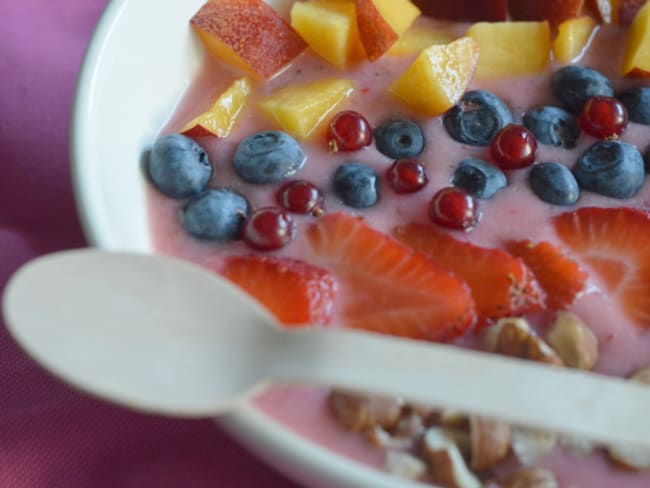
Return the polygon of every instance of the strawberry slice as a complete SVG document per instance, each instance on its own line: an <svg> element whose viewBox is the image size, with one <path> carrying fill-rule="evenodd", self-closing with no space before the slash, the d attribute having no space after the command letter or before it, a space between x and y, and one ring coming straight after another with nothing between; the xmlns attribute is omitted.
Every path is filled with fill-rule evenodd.
<svg viewBox="0 0 650 488"><path fill-rule="evenodd" d="M308 325L324 325L330 323L337 288L337 284L332 274L324 270L301 261L251 255L227 257L221 273L268 308L282 323L289 326Z"/></svg>
<svg viewBox="0 0 650 488"><path fill-rule="evenodd" d="M436 341L447 341L461 335L473 325L475 318L474 306L470 291L465 282L452 274L421 253L417 253L388 236L372 228L361 219L344 213L336 213L323 217L308 229L306 236L315 256L334 271L342 286L342 310L345 324L350 327L416 339Z"/></svg>
<svg viewBox="0 0 650 488"><path fill-rule="evenodd" d="M523 261L502 250L486 248L460 241L427 225L417 224L410 224L395 229L394 234L402 242L414 249L430 256L443 266L465 280L470 286L477 310L479 326L484 326L498 318L515 316L541 310L544 303L544 295L533 274Z"/></svg>
<svg viewBox="0 0 650 488"><path fill-rule="evenodd" d="M555 217L553 222L558 235L565 245L600 278L607 292L619 301L625 315L637 326L644 329L650 328L650 216L646 212L629 208L601 208L585 207L573 212L565 213Z"/></svg>
<svg viewBox="0 0 650 488"><path fill-rule="evenodd" d="M510 243L507 250L514 255L521 258L532 271L538 282L546 294L546 306L556 310L565 308L572 304L579 293L584 290L588 274L579 267L578 263L570 258L559 248L548 242L541 242L536 244L528 240Z"/></svg>

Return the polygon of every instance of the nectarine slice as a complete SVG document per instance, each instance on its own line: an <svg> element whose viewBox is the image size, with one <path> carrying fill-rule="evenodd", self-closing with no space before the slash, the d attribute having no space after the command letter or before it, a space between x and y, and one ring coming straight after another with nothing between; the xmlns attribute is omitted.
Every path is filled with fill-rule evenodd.
<svg viewBox="0 0 650 488"><path fill-rule="evenodd" d="M583 8L584 0L508 0L508 8L512 18L515 20L548 20L551 25L556 25L568 19L574 18L580 15Z"/></svg>
<svg viewBox="0 0 650 488"><path fill-rule="evenodd" d="M423 14L433 17L441 19L463 22L472 22L487 21L491 22L500 21L505 21L507 17L506 0L413 0L413 3L420 9Z"/></svg>
<svg viewBox="0 0 650 488"><path fill-rule="evenodd" d="M585 49L596 27L596 22L591 16L583 16L576 18L567 20L561 23L558 27L558 34L553 44L553 49L556 60L562 63L569 63L577 59Z"/></svg>
<svg viewBox="0 0 650 488"><path fill-rule="evenodd" d="M650 77L650 4L646 4L639 12L629 29L627 45L621 70L621 74L625 76L637 76L646 78Z"/></svg>

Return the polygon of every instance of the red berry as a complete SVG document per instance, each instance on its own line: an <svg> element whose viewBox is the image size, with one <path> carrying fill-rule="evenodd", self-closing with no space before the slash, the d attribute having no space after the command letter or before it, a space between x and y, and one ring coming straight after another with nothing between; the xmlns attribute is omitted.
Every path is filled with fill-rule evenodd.
<svg viewBox="0 0 650 488"><path fill-rule="evenodd" d="M447 187L437 192L432 199L429 205L429 217L432 222L441 226L452 229L468 231L472 230L478 222L480 215L478 207L478 203L472 195L459 188L451 187Z"/></svg>
<svg viewBox="0 0 650 488"><path fill-rule="evenodd" d="M327 132L327 139L329 148L331 152L346 151L355 151L367 146L372 142L372 129L367 119L357 112L353 111L344 111L337 114L330 123Z"/></svg>
<svg viewBox="0 0 650 488"><path fill-rule="evenodd" d="M628 124L628 115L626 107L618 100L611 97L597 96L589 99L585 104L578 118L578 122L581 129L586 133L600 139L616 138L624 131Z"/></svg>
<svg viewBox="0 0 650 488"><path fill-rule="evenodd" d="M493 159L502 170L508 170L524 168L532 164L535 159L537 148L537 143L533 134L525 127L513 124L509 124L497 133L491 143L490 149Z"/></svg>
<svg viewBox="0 0 650 488"><path fill-rule="evenodd" d="M255 211L249 218L244 226L243 235L243 239L249 247L261 251L268 251L280 249L289 243L295 237L295 224L290 216L282 209L274 207L265 207Z"/></svg>
<svg viewBox="0 0 650 488"><path fill-rule="evenodd" d="M318 217L324 213L323 209L324 197L321 191L313 184L307 181L301 180L295 180L287 183L281 187L277 194L277 200L280 205L291 212L302 214L311 214Z"/></svg>
<svg viewBox="0 0 650 488"><path fill-rule="evenodd" d="M386 176L395 192L399 194L416 192L423 188L429 182L429 175L424 165L416 159L407 158L395 161L386 172Z"/></svg>

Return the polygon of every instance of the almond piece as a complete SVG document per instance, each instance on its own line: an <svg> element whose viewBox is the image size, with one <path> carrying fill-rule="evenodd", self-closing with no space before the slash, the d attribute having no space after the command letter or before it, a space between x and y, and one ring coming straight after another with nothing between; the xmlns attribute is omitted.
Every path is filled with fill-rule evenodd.
<svg viewBox="0 0 650 488"><path fill-rule="evenodd" d="M427 468L426 464L421 460L414 456L405 452L389 451L386 454L385 469L388 473L401 478L409 480L416 480L422 477L426 474Z"/></svg>
<svg viewBox="0 0 650 488"><path fill-rule="evenodd" d="M333 390L329 396L329 404L335 416L348 428L353 431L371 430L376 426L389 429L395 426L400 417L404 401L399 398L363 395L340 390Z"/></svg>
<svg viewBox="0 0 650 488"><path fill-rule="evenodd" d="M471 459L470 465L473 470L481 471L491 468L504 459L508 452L510 446L511 430L509 425L501 421L493 420L475 416L471 416L470 421Z"/></svg>
<svg viewBox="0 0 650 488"><path fill-rule="evenodd" d="M571 312L563 311L557 314L555 321L548 335L547 340L550 345L558 354L567 366L583 370L590 370L594 368L598 360L598 341L596 337L589 327L575 314Z"/></svg>
<svg viewBox="0 0 650 488"><path fill-rule="evenodd" d="M556 366L563 366L562 360L553 349L534 333L525 319L521 318L505 318L500 320L486 332L485 339L489 349L497 353L513 357L532 360Z"/></svg>
<svg viewBox="0 0 650 488"><path fill-rule="evenodd" d="M556 446L557 440L557 436L553 433L541 430L524 427L514 427L511 433L511 444L513 452L522 465L527 467L531 467L535 465Z"/></svg>
<svg viewBox="0 0 650 488"><path fill-rule="evenodd" d="M558 488L559 484L555 476L552 472L545 469L537 468L533 468L531 469L524 469L517 472L505 483L505 488Z"/></svg>
<svg viewBox="0 0 650 488"><path fill-rule="evenodd" d="M427 430L423 437L422 446L422 454L428 463L434 481L445 487L454 488L481 488L481 483L476 477L468 468L457 446L442 429L433 427Z"/></svg>

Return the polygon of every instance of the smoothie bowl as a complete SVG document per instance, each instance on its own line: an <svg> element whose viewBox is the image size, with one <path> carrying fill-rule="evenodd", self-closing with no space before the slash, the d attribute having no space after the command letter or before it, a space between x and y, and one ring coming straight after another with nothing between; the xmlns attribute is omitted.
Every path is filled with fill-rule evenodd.
<svg viewBox="0 0 650 488"><path fill-rule="evenodd" d="M574 1L552 9L555 2L511 1L509 22L504 1L475 2L471 9L445 7L446 2L417 2L426 16L408 0L336 0L284 1L226 0L155 3L149 0L114 0L107 8L90 45L79 82L72 131L73 169L80 214L90 243L103 248L177 255L226 276L265 304L286 325L345 326L476 349L646 381L650 362L650 190L643 156L650 140L650 91L645 77L649 71L650 6L634 17L623 7L619 20ZM309 486L413 486L422 482L451 486L649 486L650 453L593 445L587 441L386 398L374 398L313 386L273 386L222 424L260 455Z"/></svg>

